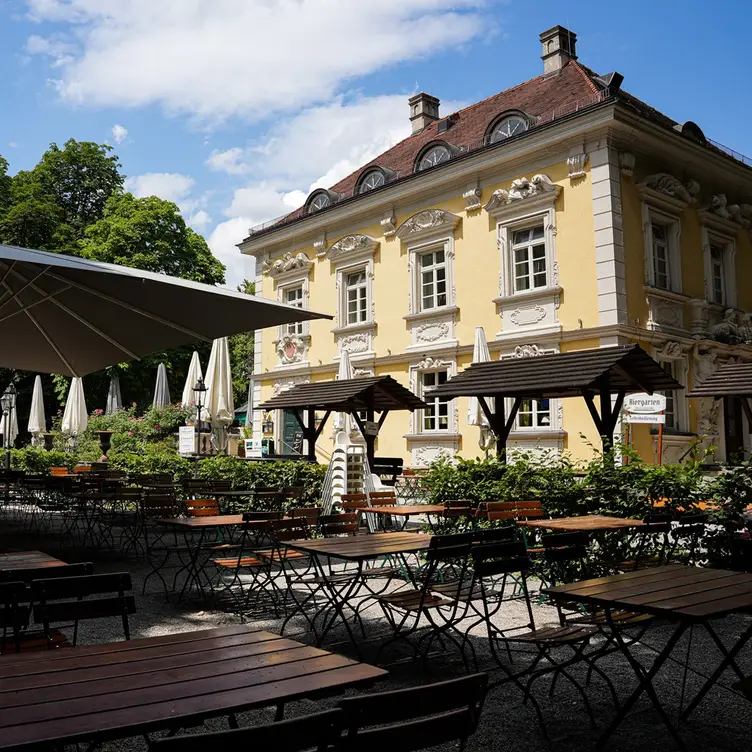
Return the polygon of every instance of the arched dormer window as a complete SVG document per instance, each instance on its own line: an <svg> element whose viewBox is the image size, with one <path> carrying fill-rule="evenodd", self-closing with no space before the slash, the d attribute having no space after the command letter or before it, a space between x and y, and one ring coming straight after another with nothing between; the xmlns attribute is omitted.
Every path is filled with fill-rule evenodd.
<svg viewBox="0 0 752 752"><path fill-rule="evenodd" d="M448 161L459 152L458 148L444 141L437 141L429 144L420 152L416 160L414 171L418 172L426 170Z"/></svg>
<svg viewBox="0 0 752 752"><path fill-rule="evenodd" d="M324 189L319 189L312 192L309 196L306 202L306 209L308 214L313 214L322 210L328 208L339 200L339 195L332 191Z"/></svg>
<svg viewBox="0 0 752 752"><path fill-rule="evenodd" d="M361 194L374 190L383 186L392 180L394 176L393 171L380 167L368 167L361 175L358 181L356 189L356 193Z"/></svg>
<svg viewBox="0 0 752 752"><path fill-rule="evenodd" d="M521 134L529 128L530 122L529 118L523 113L519 111L508 111L499 116L491 125L487 132L486 137L487 143L496 143Z"/></svg>

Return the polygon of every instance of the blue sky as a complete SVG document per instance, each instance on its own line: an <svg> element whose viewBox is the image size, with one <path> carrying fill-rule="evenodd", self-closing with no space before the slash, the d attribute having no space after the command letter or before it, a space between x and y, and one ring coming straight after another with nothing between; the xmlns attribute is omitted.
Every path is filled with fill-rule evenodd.
<svg viewBox="0 0 752 752"><path fill-rule="evenodd" d="M178 202L186 217L228 267L228 284L252 273L251 263L240 258L234 246L253 224L271 219L300 204L312 186L331 184L409 133L407 97L422 89L440 98L445 113L542 73L538 33L558 23L578 33L578 59L601 74L615 70L625 75L624 88L679 121L695 120L710 138L752 156L751 108L745 73L752 5L735 0L716 0L711 7L696 0L631 0L610 12L608 3L590 1L516 0L0 0L0 152L11 164L11 172L32 167L50 142L73 138L113 144L136 195L158 195Z"/></svg>

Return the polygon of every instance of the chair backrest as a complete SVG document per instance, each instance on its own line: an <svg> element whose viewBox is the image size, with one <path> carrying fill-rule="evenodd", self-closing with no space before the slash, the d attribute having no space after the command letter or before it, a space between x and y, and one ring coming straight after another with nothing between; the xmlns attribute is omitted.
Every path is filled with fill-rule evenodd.
<svg viewBox="0 0 752 752"><path fill-rule="evenodd" d="M542 503L537 500L519 501L500 502L487 502L485 505L485 516L489 521L508 520L518 520L539 519L545 517L542 507Z"/></svg>
<svg viewBox="0 0 752 752"><path fill-rule="evenodd" d="M278 489L274 488L266 488L260 487L253 490L253 505L256 506L270 508L281 508L284 500Z"/></svg>
<svg viewBox="0 0 752 752"><path fill-rule="evenodd" d="M246 752L258 750L273 750L273 752L302 752L309 750L323 752L334 748L341 733L344 721L344 714L342 710L335 709L269 724L252 727L207 734L191 734L152 740L149 748L155 752L206 752L210 750L222 750L222 752Z"/></svg>
<svg viewBox="0 0 752 752"><path fill-rule="evenodd" d="M547 561L552 562L558 562L579 560L587 557L588 535L583 532L565 532L563 533L555 533L542 536L541 541L544 548L544 556Z"/></svg>
<svg viewBox="0 0 752 752"><path fill-rule="evenodd" d="M474 512L473 506L471 500L461 499L457 499L455 500L449 500L445 502L444 517L450 518L467 517L471 517Z"/></svg>
<svg viewBox="0 0 752 752"><path fill-rule="evenodd" d="M207 496L211 488L209 481L197 479L189 479L183 481L183 491L188 496Z"/></svg>
<svg viewBox="0 0 752 752"><path fill-rule="evenodd" d="M186 513L188 517L193 517L216 516L220 514L219 505L216 499L186 499L184 502Z"/></svg>
<svg viewBox="0 0 752 752"><path fill-rule="evenodd" d="M3 651L5 646L5 638L10 632L17 640L21 631L28 622L29 609L28 602L28 590L25 583L20 581L0 582L0 655Z"/></svg>
<svg viewBox="0 0 752 752"><path fill-rule="evenodd" d="M6 570L0 570L0 582L22 582L28 584L35 580L42 579L55 579L63 577L67 577L89 575L93 574L94 566L92 562L86 562L54 567L40 567L24 569Z"/></svg>
<svg viewBox="0 0 752 752"><path fill-rule="evenodd" d="M291 486L289 487L285 487L280 490L280 496L285 500L301 500L303 497L306 489L302 486Z"/></svg>
<svg viewBox="0 0 752 752"><path fill-rule="evenodd" d="M376 694L362 695L342 700L337 705L344 713L344 722L347 732L337 749L343 752L413 752L452 742L464 743L476 730L487 690L488 674L481 673L419 687Z"/></svg>
<svg viewBox="0 0 752 752"><path fill-rule="evenodd" d="M280 520L271 521L271 529L273 537L276 542L286 542L296 540L304 539L308 537L308 527L303 519L297 518L298 519Z"/></svg>
<svg viewBox="0 0 752 752"><path fill-rule="evenodd" d="M339 504L342 510L345 512L351 511L368 507L368 496L364 493L354 493L350 494L345 494L341 495Z"/></svg>
<svg viewBox="0 0 752 752"><path fill-rule="evenodd" d="M324 537L330 537L357 534L359 529L359 516L357 512L326 515L322 515L319 520L320 531Z"/></svg>
<svg viewBox="0 0 752 752"><path fill-rule="evenodd" d="M730 564L730 568L737 571L748 572L752 572L752 538L734 538L729 543L731 557Z"/></svg>
<svg viewBox="0 0 752 752"><path fill-rule="evenodd" d="M172 518L180 516L183 510L182 506L171 493L165 493L146 490L141 500L142 512L145 519L149 519Z"/></svg>
<svg viewBox="0 0 752 752"><path fill-rule="evenodd" d="M75 622L77 627L78 621L115 617L121 617L125 639L130 639L128 616L136 611L134 596L128 594L132 589L131 575L126 572L118 573L36 580L31 583L31 596L34 603L33 611L34 623L43 625L48 635L51 623ZM74 644L77 639L74 632ZM106 596L94 598L90 596Z"/></svg>
<svg viewBox="0 0 752 752"><path fill-rule="evenodd" d="M282 511L261 511L251 510L253 511L244 512L242 517L244 522L257 521L261 520L268 521L280 520L283 513Z"/></svg>
<svg viewBox="0 0 752 752"><path fill-rule="evenodd" d="M371 506L396 506L398 503L396 493L393 489L391 490L368 492L368 500Z"/></svg>
<svg viewBox="0 0 752 752"><path fill-rule="evenodd" d="M228 480L212 480L208 482L210 487L213 491L228 491L232 490L232 481Z"/></svg>
<svg viewBox="0 0 752 752"><path fill-rule="evenodd" d="M290 517L304 519L309 526L315 527L319 524L319 520L321 516L321 507L299 507L292 509L289 513Z"/></svg>
<svg viewBox="0 0 752 752"><path fill-rule="evenodd" d="M516 527L509 526L503 527L494 527L475 530L473 534L475 542L483 544L486 543L499 543L512 542L517 540L518 532Z"/></svg>
<svg viewBox="0 0 752 752"><path fill-rule="evenodd" d="M50 475L59 477L62 476L67 476L69 473L68 467L50 467Z"/></svg>

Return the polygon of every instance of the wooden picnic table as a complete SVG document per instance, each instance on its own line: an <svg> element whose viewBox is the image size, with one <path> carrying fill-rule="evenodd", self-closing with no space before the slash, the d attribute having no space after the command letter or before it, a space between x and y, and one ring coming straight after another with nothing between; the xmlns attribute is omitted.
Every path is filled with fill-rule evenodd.
<svg viewBox="0 0 752 752"><path fill-rule="evenodd" d="M310 619L308 623L315 636L318 645L322 645L326 636L337 621L343 626L357 655L362 655L345 609L355 613L352 602L362 582L363 569L366 562L385 556L395 557L402 562L402 570L409 572L403 555L428 549L432 536L420 533L390 532L388 533L362 534L346 537L337 537L309 540L296 540L284 543L289 547L310 555L334 613L331 617L327 613L323 632L319 635ZM332 575L336 576L328 562L324 563L321 559L337 559L358 564L344 587L336 582ZM282 627L282 633L292 617L297 611L293 611L285 620ZM393 576L393 567L384 571ZM320 614L329 611L325 608Z"/></svg>
<svg viewBox="0 0 752 752"><path fill-rule="evenodd" d="M62 566L67 566L65 562L40 551L23 551L21 552L12 552L0 554L0 571L4 571L30 569L43 569Z"/></svg>
<svg viewBox="0 0 752 752"><path fill-rule="evenodd" d="M390 517L403 517L400 530L404 530L411 516L422 515L435 515L444 513L446 507L443 505L416 504L412 505L401 505L381 506L359 508L358 513L365 514L371 513L376 515L383 531L385 530Z"/></svg>
<svg viewBox="0 0 752 752"><path fill-rule="evenodd" d="M528 528L537 528L561 532L601 532L635 528L645 525L642 520L600 515L583 515L585 516L528 520L515 520L518 526Z"/></svg>
<svg viewBox="0 0 752 752"><path fill-rule="evenodd" d="M683 751L686 747L662 705L652 683L655 676L674 650L685 631L690 627L700 625L708 632L724 659L680 716L684 720L691 714L727 668L731 667L741 680L745 677L734 660L752 637L752 621L731 649L727 650L713 628L712 620L752 608L752 574L719 569L701 568L682 565L667 565L550 588L541 591L554 601L566 603L578 602L604 612L616 646L629 662L639 681L637 688L621 707L616 716L599 741L601 747L620 724L642 694L647 693L678 746ZM633 644L639 657L644 658L639 641L628 643L612 620L612 612L621 610L649 614L675 623L674 632L662 650L658 652L651 668L645 667L631 651Z"/></svg>
<svg viewBox="0 0 752 752"><path fill-rule="evenodd" d="M0 751L56 747L81 742L99 742L203 723L205 719L305 698L338 693L346 687L369 685L387 674L384 670L245 625L241 625L63 650L0 657Z"/></svg>

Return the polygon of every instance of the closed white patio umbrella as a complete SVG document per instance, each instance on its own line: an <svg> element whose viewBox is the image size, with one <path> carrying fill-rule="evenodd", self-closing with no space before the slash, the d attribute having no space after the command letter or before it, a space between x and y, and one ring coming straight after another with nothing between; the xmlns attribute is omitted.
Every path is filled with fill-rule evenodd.
<svg viewBox="0 0 752 752"><path fill-rule="evenodd" d="M493 437L488 421L477 397L472 396L469 400L467 419L468 425L476 425L480 427L479 445L482 449L487 450ZM490 355L483 327L476 327L472 363L490 362ZM495 400L491 398L485 398L491 412L495 411Z"/></svg>
<svg viewBox="0 0 752 752"><path fill-rule="evenodd" d="M227 430L234 419L234 408L232 382L228 341L225 336L214 341L206 373L206 418L212 425L212 439L218 451L225 452L227 448L228 435Z"/></svg>
<svg viewBox="0 0 752 752"><path fill-rule="evenodd" d="M13 443L17 437L19 432L18 428L17 409L14 407L9 410L7 415L3 414L0 423L0 434L2 432L4 448L12 447Z"/></svg>
<svg viewBox="0 0 752 752"><path fill-rule="evenodd" d="M62 433L69 436L71 445L75 446L76 438L85 431L88 425L88 413L85 401L82 379L78 377L74 377L71 382L68 397L65 406L62 420L61 429Z"/></svg>
<svg viewBox="0 0 752 752"><path fill-rule="evenodd" d="M186 379L182 393L182 397L181 401L184 406L195 403L195 397L194 388L199 378L203 378L203 375L198 352L194 350L191 359ZM195 425L195 412L185 420L188 425Z"/></svg>
<svg viewBox="0 0 752 752"><path fill-rule="evenodd" d="M109 415L115 413L123 407L119 376L114 373L111 377L107 398L105 414Z"/></svg>
<svg viewBox="0 0 752 752"><path fill-rule="evenodd" d="M337 380L349 380L354 378L352 365L351 364L349 353L345 348L340 352L340 361L337 376ZM338 412L334 414L333 423L333 428L335 437L338 432L343 431L349 435L351 419L348 413L342 412Z"/></svg>
<svg viewBox="0 0 752 752"><path fill-rule="evenodd" d="M164 363L160 363L158 367L157 376L153 400L153 407L163 407L171 403L166 367Z"/></svg>
<svg viewBox="0 0 752 752"><path fill-rule="evenodd" d="M28 426L28 431L32 437L32 444L39 447L43 442L42 435L46 430L46 422L44 404L43 390L41 376L37 375L34 383Z"/></svg>

